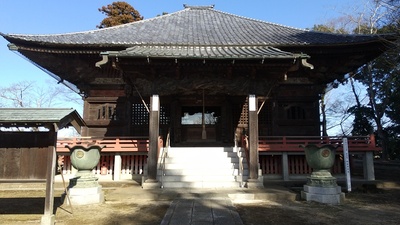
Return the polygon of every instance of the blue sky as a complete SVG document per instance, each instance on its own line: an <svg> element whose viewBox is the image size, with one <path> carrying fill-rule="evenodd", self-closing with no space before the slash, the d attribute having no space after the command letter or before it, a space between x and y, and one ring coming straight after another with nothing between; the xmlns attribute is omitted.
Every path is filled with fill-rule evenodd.
<svg viewBox="0 0 400 225"><path fill-rule="evenodd" d="M339 16L350 7L349 2L354 5L360 0L351 1L345 0L250 0L246 1L240 0L135 0L128 0L127 2L140 12L145 19L151 18L163 12L171 13L183 9L183 4L194 5L208 5L215 4L215 9L238 15L270 22L298 28L310 28L315 24L322 24L328 20ZM43 0L1 0L0 6L3 10L0 14L0 32L4 33L33 34L51 34L94 30L104 17L97 9L110 3L114 0L59 0L55 1ZM8 49L6 40L0 37L0 73L1 81L0 86L3 87L16 82L28 80L34 80L40 83L51 79L51 77Z"/></svg>

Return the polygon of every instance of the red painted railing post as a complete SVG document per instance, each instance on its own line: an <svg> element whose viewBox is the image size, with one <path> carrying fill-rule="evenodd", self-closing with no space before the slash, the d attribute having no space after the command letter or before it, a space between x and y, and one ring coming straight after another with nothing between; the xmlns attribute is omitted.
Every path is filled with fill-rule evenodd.
<svg viewBox="0 0 400 225"><path fill-rule="evenodd" d="M370 147L375 148L376 146L376 142L375 135L373 134L371 134L369 138L370 140L370 144L369 142Z"/></svg>
<svg viewBox="0 0 400 225"><path fill-rule="evenodd" d="M283 147L286 148L287 146L286 136L283 136L282 141Z"/></svg>

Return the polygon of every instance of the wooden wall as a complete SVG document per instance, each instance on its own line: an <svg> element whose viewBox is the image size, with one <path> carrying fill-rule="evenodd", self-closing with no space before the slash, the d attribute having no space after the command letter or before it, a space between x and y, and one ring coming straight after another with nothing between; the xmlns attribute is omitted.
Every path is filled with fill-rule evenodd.
<svg viewBox="0 0 400 225"><path fill-rule="evenodd" d="M295 83L286 83L275 87L269 96L259 96L259 107L264 103L259 115L259 135L266 136L315 136L320 135L319 95L321 91L320 85ZM139 97L126 97L116 90L103 91L104 92L93 92L91 97L85 98L84 117L87 127L83 128L83 136L105 137L124 136L147 136L149 132L148 113ZM217 141L232 142L235 130L239 139L244 129L248 129L246 96L234 96L224 95L207 97L206 106L220 107L221 113L220 130L216 130ZM187 96L162 96L161 101L160 128L163 136L167 132L168 128L172 128L174 142L178 143L186 140L182 135L181 115L182 107L202 106L202 95L191 95Z"/></svg>
<svg viewBox="0 0 400 225"><path fill-rule="evenodd" d="M277 136L316 136L320 135L320 124L319 101L319 95L320 91L319 86L313 85L307 85L294 84L290 85L283 85L276 89L273 94L273 100L269 103L270 109L272 112L270 116L273 118L270 119L272 132L268 132L268 135Z"/></svg>
<svg viewBox="0 0 400 225"><path fill-rule="evenodd" d="M83 128L82 136L86 136L130 136L130 123L131 117L130 113L131 109L130 102L124 97L102 96L104 97L89 97L85 99L84 106L84 113L83 118L87 126Z"/></svg>
<svg viewBox="0 0 400 225"><path fill-rule="evenodd" d="M0 132L0 179L30 180L41 179L46 179L47 160L48 158L49 146L52 146L54 141L53 139L54 135L52 135L48 132Z"/></svg>

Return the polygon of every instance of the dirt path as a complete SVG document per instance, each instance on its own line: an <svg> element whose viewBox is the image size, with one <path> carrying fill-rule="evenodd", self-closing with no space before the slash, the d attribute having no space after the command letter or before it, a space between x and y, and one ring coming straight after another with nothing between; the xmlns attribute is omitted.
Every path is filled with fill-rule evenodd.
<svg viewBox="0 0 400 225"><path fill-rule="evenodd" d="M359 191L348 193L344 204L335 206L326 205L313 202L300 201L290 202L264 202L245 204L235 204L236 207L243 221L247 225L272 224L299 225L308 224L329 225L333 224L372 225L380 224L391 225L395 225L399 224L400 218L400 188L381 190L375 193L363 193Z"/></svg>

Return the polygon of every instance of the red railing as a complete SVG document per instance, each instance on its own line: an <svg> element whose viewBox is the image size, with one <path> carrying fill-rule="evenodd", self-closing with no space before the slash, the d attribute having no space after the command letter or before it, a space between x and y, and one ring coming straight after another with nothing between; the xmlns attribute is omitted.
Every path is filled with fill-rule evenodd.
<svg viewBox="0 0 400 225"><path fill-rule="evenodd" d="M85 146L90 145L102 145L106 146L102 150L102 152L147 152L149 147L149 142L148 137L77 137L73 138L63 138L57 140L57 152L69 152L69 149L64 146L83 145Z"/></svg>
<svg viewBox="0 0 400 225"><path fill-rule="evenodd" d="M94 170L95 173L100 173L103 162L107 168L107 174L113 174L114 157L112 153L117 152L128 154L128 152L138 152L133 155L122 155L121 174L139 174L143 172L143 166L144 166L149 145L148 137L76 137L74 138L68 138L58 139L57 144L57 153L64 154L70 151L65 146L67 145L105 145L105 148L101 151L109 154L103 154L98 166ZM301 145L313 144L318 145L331 144L340 146L337 150L342 152L342 138L334 137L291 136L261 136L259 138L260 164L263 174L280 174L282 171L282 159L280 155L274 155L274 152L304 152L303 148L299 147ZM348 137L348 141L349 151L355 152L377 151L381 149L376 146L375 138L372 134L371 136L355 137ZM304 156L296 155L288 155L289 174L309 174L311 169L307 165ZM337 159L333 171L335 173L342 173L342 160ZM68 174L72 171L68 156L65 157L64 174ZM159 143L159 147L163 147L163 142L160 138ZM242 145L247 146L247 140L243 139ZM248 152L246 152L248 158Z"/></svg>
<svg viewBox="0 0 400 225"><path fill-rule="evenodd" d="M342 138L334 137L294 136L259 136L259 146L258 150L266 152L271 151L278 152L282 151L291 152L300 152L305 151L299 145L303 145L314 144L319 146L327 144L339 145L337 151L343 151ZM349 151L355 152L360 151L378 151L381 149L376 146L375 135L368 136L356 137L355 136L347 137L348 143Z"/></svg>

